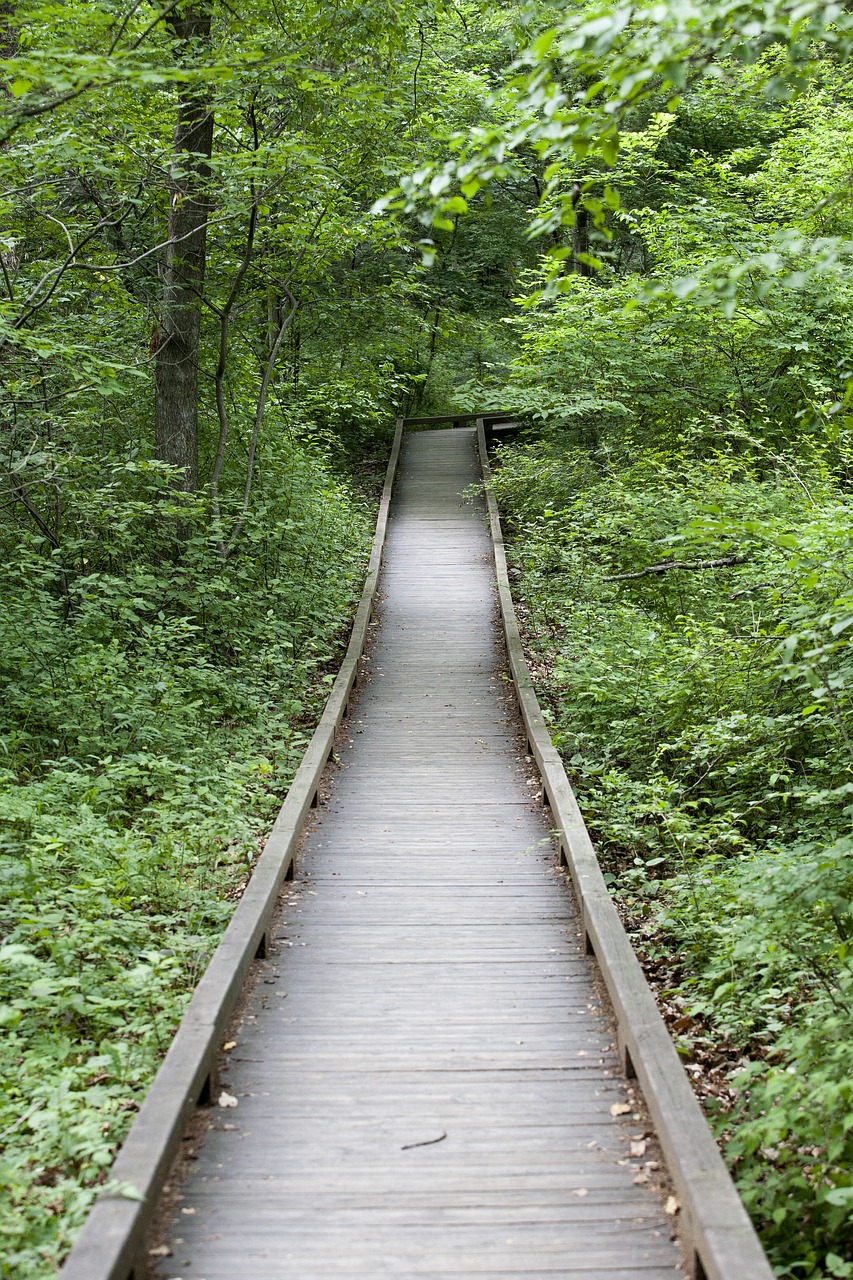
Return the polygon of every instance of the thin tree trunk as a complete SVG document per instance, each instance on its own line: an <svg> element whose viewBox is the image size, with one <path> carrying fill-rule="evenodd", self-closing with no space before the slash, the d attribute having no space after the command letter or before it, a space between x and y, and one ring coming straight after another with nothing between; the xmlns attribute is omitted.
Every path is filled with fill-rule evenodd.
<svg viewBox="0 0 853 1280"><path fill-rule="evenodd" d="M220 315L220 333L219 358L214 377L219 428L219 434L216 454L209 484L209 490L214 524L218 529L220 522L220 512L218 490L224 464L229 432L229 426L225 388L230 320L245 275L251 263L257 222L257 201L253 199L250 213L246 244L243 257Z"/></svg>
<svg viewBox="0 0 853 1280"><path fill-rule="evenodd" d="M242 530L248 510L253 481L256 452L265 413L269 388L281 346L289 328L295 318L299 308L299 302L291 298L291 308L284 316L266 363L258 396L253 429L248 452L246 477L241 511L227 545L221 553L224 559L230 556Z"/></svg>
<svg viewBox="0 0 853 1280"><path fill-rule="evenodd" d="M156 360L155 445L157 458L179 469L178 487L193 491L198 486L198 355L201 319L201 302L204 288L207 224L211 208L209 182L214 120L208 87L194 84L184 88L178 110L174 146L165 271ZM166 20L179 46L179 55L191 56L200 44L210 42L211 14L208 7L195 4L173 11Z"/></svg>
<svg viewBox="0 0 853 1280"><path fill-rule="evenodd" d="M582 276L588 277L592 275L592 268L588 262L582 261L580 255L589 255L589 241L588 214L586 210L579 210L576 215L576 220L573 229L573 252L575 271Z"/></svg>
<svg viewBox="0 0 853 1280"><path fill-rule="evenodd" d="M271 285L267 289L267 353L272 351L280 325L281 319L280 300L275 286Z"/></svg>
<svg viewBox="0 0 853 1280"><path fill-rule="evenodd" d="M589 255L589 234L588 211L582 206L581 199L582 193L579 184L575 183L572 189L572 204L575 211L575 219L572 232L573 268L575 273L584 276L592 276L592 269L589 263L580 260L580 255Z"/></svg>

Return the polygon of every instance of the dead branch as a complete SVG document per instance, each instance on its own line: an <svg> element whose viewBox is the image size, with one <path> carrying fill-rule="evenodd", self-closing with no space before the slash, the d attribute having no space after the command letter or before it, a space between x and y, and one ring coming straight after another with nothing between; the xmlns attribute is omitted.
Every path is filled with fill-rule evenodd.
<svg viewBox="0 0 853 1280"><path fill-rule="evenodd" d="M604 581L608 582L630 580L653 574L661 574L671 570L694 571L711 568L727 567L744 563L748 557L742 555L729 556L692 561L671 561L655 564L638 571L606 577Z"/></svg>

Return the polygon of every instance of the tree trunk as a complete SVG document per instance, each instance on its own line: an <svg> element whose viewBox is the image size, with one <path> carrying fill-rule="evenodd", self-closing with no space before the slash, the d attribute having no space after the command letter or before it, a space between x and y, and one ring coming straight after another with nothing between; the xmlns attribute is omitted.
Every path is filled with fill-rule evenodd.
<svg viewBox="0 0 853 1280"><path fill-rule="evenodd" d="M179 469L178 487L192 491L198 486L198 355L205 270L207 223L211 207L209 183L214 121L209 89L195 83L182 89L175 135L168 224L168 240L156 359L155 456ZM171 13L166 21L179 45L179 56L189 57L210 38L211 12L205 5L195 4Z"/></svg>
<svg viewBox="0 0 853 1280"><path fill-rule="evenodd" d="M589 255L589 241L588 214L586 210L579 210L576 216L576 220L573 230L573 250L575 271L582 276L588 277L592 275L592 268L588 262L580 260L580 255Z"/></svg>
<svg viewBox="0 0 853 1280"><path fill-rule="evenodd" d="M575 211L575 219L572 231L573 269L576 274L587 277L592 275L592 269L589 264L580 260L580 255L589 255L589 235L588 212L582 205L581 200L582 193L579 184L575 183L572 189L572 204Z"/></svg>

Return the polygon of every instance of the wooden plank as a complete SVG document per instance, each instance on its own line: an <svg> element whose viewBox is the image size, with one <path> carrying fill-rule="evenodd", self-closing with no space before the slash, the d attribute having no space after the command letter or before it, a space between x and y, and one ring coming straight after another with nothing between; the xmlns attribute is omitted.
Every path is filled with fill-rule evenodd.
<svg viewBox="0 0 853 1280"><path fill-rule="evenodd" d="M331 796L312 819L296 881L284 893L282 921L271 942L281 948L253 991L223 1077L238 1106L212 1113L212 1127L191 1172L173 1229L176 1253L157 1275L250 1280L371 1280L432 1274L528 1277L535 1273L670 1278L679 1258L660 1202L636 1177L628 1146L637 1121L614 1118L610 1108L627 1097L615 1046L584 954L582 930L569 901L516 723L494 628L494 596L482 506L462 505L459 495L478 474L473 431L416 433L405 441L388 529L380 627L374 627L368 677L361 686ZM446 1132L438 1144L402 1149ZM448 736L464 745L449 753Z"/></svg>

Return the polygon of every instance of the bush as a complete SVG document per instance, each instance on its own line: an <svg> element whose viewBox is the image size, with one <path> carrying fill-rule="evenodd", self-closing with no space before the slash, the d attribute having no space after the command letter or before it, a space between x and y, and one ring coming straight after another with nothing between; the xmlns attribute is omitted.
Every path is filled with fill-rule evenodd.
<svg viewBox="0 0 853 1280"><path fill-rule="evenodd" d="M175 495L167 471L141 459L114 460L110 470L76 459L51 461L51 482L66 486L62 554L45 554L44 540L9 524L0 528L3 547L0 673L6 690L0 727L0 919L4 941L0 951L0 1127L4 1140L0 1229L5 1243L1 1274L27 1280L52 1274L91 1203L248 876L299 759L328 688L328 669L358 593L370 529L369 515L316 448L276 441L274 467L265 467L235 555L224 560L203 499Z"/></svg>
<svg viewBox="0 0 853 1280"><path fill-rule="evenodd" d="M850 943L853 932L853 842L848 834L852 800L849 573L853 570L850 502L827 465L787 454L769 475L765 452L709 445L710 431L692 430L677 450L651 449L629 439L616 457L568 443L565 435L502 450L494 484L512 533L511 555L535 680L618 902L651 963L667 970L666 1002L675 1001L680 1046L702 1076L708 1068L727 1077L726 1088L709 1094L709 1111L743 1194L781 1276L846 1276L853 1242L853 1029ZM674 561L693 567L646 572L650 566Z"/></svg>

